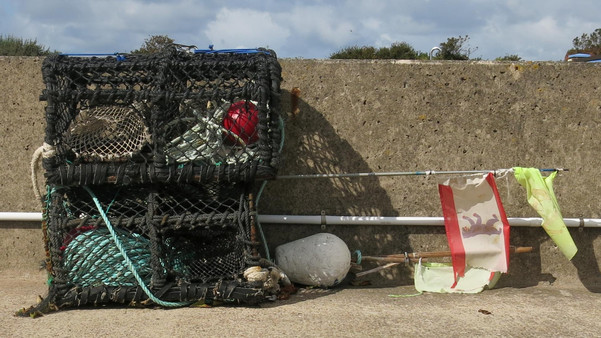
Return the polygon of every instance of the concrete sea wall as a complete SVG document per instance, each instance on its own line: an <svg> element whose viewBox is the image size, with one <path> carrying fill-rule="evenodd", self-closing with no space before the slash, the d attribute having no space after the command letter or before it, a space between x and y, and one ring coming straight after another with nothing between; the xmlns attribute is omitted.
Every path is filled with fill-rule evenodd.
<svg viewBox="0 0 601 338"><path fill-rule="evenodd" d="M287 114L281 174L341 173L432 170L472 170L510 168L516 166L544 168L570 168L556 177L554 187L564 218L599 218L601 187L596 178L601 144L597 129L601 118L601 67L593 64L542 63L369 61L301 60L283 59L283 110ZM266 214L394 216L442 216L436 183L442 176L381 177L269 181L261 197L259 213ZM43 86L40 69L42 58L0 57L0 148L5 159L0 186L0 211L40 211L32 191L30 164L32 153L42 143L44 130L44 103L38 100ZM502 277L500 285L519 286L553 283L598 290L601 280L598 263L601 259L601 229L569 229L580 251L572 261L566 260L541 228L512 228L511 245L535 247L532 253L512 256L509 273ZM262 224L272 254L277 245L322 231L332 232L345 240L351 250L359 249L365 254L386 254L417 251L439 251L448 249L443 227L427 227L380 225L287 225ZM0 222L0 269L35 269L44 255L39 223ZM496 179L508 217L538 217L526 202L525 190L510 175ZM410 269L402 265L372 276L374 283L411 284Z"/></svg>

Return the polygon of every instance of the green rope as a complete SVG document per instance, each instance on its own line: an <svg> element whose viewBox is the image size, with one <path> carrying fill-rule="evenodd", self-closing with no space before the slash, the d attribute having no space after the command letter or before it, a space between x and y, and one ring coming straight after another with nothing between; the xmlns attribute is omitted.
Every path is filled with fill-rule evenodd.
<svg viewBox="0 0 601 338"><path fill-rule="evenodd" d="M108 213L110 209L115 201L120 192L123 187L124 186L120 186L110 203L108 205L105 212Z"/></svg>
<svg viewBox="0 0 601 338"><path fill-rule="evenodd" d="M355 253L357 256L356 260L356 264L361 264L362 258L362 254L360 250L356 250Z"/></svg>
<svg viewBox="0 0 601 338"><path fill-rule="evenodd" d="M46 185L46 195L45 204L43 208L43 212L42 225L46 227L42 230L46 232L44 233L45 249L47 250L47 254L45 262L47 264L52 264L51 256L48 248L49 244L48 233L48 223L51 205L50 201L51 199L51 194L56 190L48 185ZM54 279L54 277L49 269L47 269L47 285L51 285ZM48 265L45 266L48 267Z"/></svg>
<svg viewBox="0 0 601 338"><path fill-rule="evenodd" d="M132 273L122 263L123 259L120 253L111 240L108 229L98 228L83 232L76 236L67 246L64 251L63 256L65 266L69 267L69 280L75 284L86 286L97 286L101 285L116 286L137 286L136 281ZM150 261L151 255L149 248L149 240L138 234L119 229L114 230L127 251L130 259L135 264L146 285L150 282L152 274ZM102 259L89 259L92 257L102 257Z"/></svg>
<svg viewBox="0 0 601 338"><path fill-rule="evenodd" d="M419 293L411 294L392 294L388 295L388 297L393 298L404 298L418 296L422 295L422 292L417 292Z"/></svg>
<svg viewBox="0 0 601 338"><path fill-rule="evenodd" d="M262 193L268 181L266 179L262 184L257 194L255 206L256 211L257 215L256 223L264 248L266 255L266 260L271 261L269 250L265 236L261 224L259 220L259 204ZM285 127L284 122L281 116L279 116L279 126L281 133L281 138L279 147L278 154L281 154L284 146L285 136Z"/></svg>
<svg viewBox="0 0 601 338"><path fill-rule="evenodd" d="M256 224L262 241L266 255L266 259L271 262L271 259L265 235L258 217L259 215L259 203L261 195L268 181L263 181L263 182L257 194L256 203L255 207L257 213Z"/></svg>
<svg viewBox="0 0 601 338"><path fill-rule="evenodd" d="M105 228L92 228L78 233L68 244L63 251L63 258L64 266L68 269L69 279L72 283L84 286L98 286L102 285L115 286L134 286L138 285L133 275L123 263L123 257L111 239L109 230ZM117 234L130 259L146 284L150 283L152 276L150 241L142 235L121 229L115 228ZM189 264L198 258L192 245L175 242L172 238L168 238L164 241L165 247L165 256L161 263L162 267L165 268L165 264L169 264L171 271L182 276L190 275Z"/></svg>
<svg viewBox="0 0 601 338"><path fill-rule="evenodd" d="M136 268L133 264L117 235L97 198L93 192L88 186L84 186L84 189L89 193L93 200L112 237L113 240L120 253L123 258L123 262L136 280L138 284L149 298L151 300L157 304L166 307L178 307L191 305L194 302L171 302L163 301L154 296L138 273Z"/></svg>

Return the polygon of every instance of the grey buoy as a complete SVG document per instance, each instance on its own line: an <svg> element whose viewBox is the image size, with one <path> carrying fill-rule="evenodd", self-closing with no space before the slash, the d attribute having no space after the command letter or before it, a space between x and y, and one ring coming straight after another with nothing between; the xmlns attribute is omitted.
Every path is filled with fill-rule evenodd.
<svg viewBox="0 0 601 338"><path fill-rule="evenodd" d="M296 283L310 286L329 287L333 286L341 282L347 274L351 265L351 255L348 247L345 242L335 235L328 233L320 233L278 246L275 251L275 255L276 263L281 270L284 271L291 281Z"/></svg>

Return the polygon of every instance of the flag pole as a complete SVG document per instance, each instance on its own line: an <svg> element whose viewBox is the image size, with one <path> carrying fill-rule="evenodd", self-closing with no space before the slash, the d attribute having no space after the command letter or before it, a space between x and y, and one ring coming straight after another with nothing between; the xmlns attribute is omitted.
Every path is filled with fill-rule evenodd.
<svg viewBox="0 0 601 338"><path fill-rule="evenodd" d="M486 173L493 172L495 176L499 173L510 172L514 169L497 169L495 170L458 170L454 171L450 170L444 171L435 171L431 170L425 171L405 171L383 172L344 173L332 174L303 174L279 175L274 178L276 179L303 179L326 178L338 178L361 177L374 177L397 176L418 176L441 175L469 174ZM540 168L540 172L560 172L569 171L569 169L563 168Z"/></svg>

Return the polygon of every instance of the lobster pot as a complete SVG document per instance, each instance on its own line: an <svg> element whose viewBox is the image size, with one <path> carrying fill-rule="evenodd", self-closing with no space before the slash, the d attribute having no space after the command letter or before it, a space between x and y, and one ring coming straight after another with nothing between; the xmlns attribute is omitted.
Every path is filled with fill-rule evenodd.
<svg viewBox="0 0 601 338"><path fill-rule="evenodd" d="M167 102L170 108L157 119L161 130L156 135L163 139L154 140L164 152L157 161L164 159L167 163L190 163L224 166L226 171L245 169L250 166L255 173L251 176L268 177L274 176L281 139L280 110L280 86L281 70L273 51L261 50L253 53L240 52L222 53L180 53L168 69L169 73L166 77L173 91Z"/></svg>
<svg viewBox="0 0 601 338"><path fill-rule="evenodd" d="M45 141L47 145L44 162L49 184L72 185L112 183L119 184L134 184L150 182L166 182L191 183L252 181L258 178L266 179L275 177L281 140L280 106L280 89L281 69L274 52L269 50L235 51L212 53L186 53L174 49L155 54L110 56L103 58L58 55L46 58L43 64L43 79L46 87L41 98L47 101L46 112L47 124Z"/></svg>
<svg viewBox="0 0 601 338"><path fill-rule="evenodd" d="M255 245L251 238L251 212L248 194L244 185L215 185L209 186L184 185L174 186L145 185L134 187L106 185L87 188L74 187L55 189L49 192L45 212L44 231L48 253L46 265L51 279L49 295L39 309L43 311L43 307L58 308L107 303L127 303L152 304L158 302L189 302L213 299L254 303L266 299L265 289L255 283L251 284L243 278L244 269L258 264Z"/></svg>
<svg viewBox="0 0 601 338"><path fill-rule="evenodd" d="M52 147L52 154L45 165L48 170L65 163L88 163L114 161L121 162L129 160L144 161L137 156L148 158L152 155L149 148L151 112L160 98L164 85L161 75L165 56L157 54L146 54L115 57L74 57L63 55L50 56L45 59L42 66L42 74L45 87L40 100L46 100L46 129L45 142Z"/></svg>

